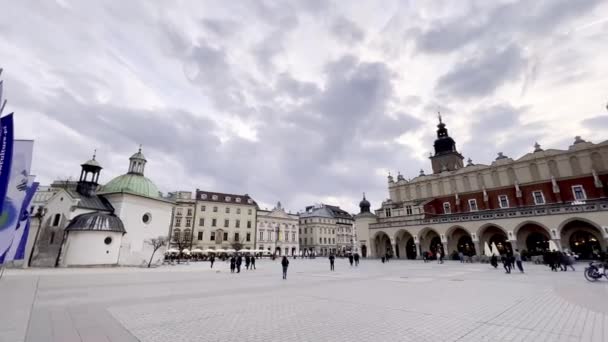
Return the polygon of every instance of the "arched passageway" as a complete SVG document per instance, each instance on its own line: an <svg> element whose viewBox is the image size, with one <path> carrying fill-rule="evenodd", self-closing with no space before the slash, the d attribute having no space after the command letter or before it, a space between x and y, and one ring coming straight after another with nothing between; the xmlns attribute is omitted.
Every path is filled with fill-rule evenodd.
<svg viewBox="0 0 608 342"><path fill-rule="evenodd" d="M459 253L461 252L467 256L471 256L476 255L476 250L471 236L468 231L460 227L457 227L452 229L448 230L448 244L447 242L448 248L447 252L451 254L455 252Z"/></svg>
<svg viewBox="0 0 608 342"><path fill-rule="evenodd" d="M527 223L516 229L516 238L518 247L521 251L525 249L528 255L542 255L545 251L549 250L550 233L546 228L537 223L531 222L532 223Z"/></svg>
<svg viewBox="0 0 608 342"><path fill-rule="evenodd" d="M434 258L439 248L445 256L445 249L441 240L440 236L437 232L430 228L426 228L426 229L420 232L420 245L423 253L428 252L426 253L431 253Z"/></svg>
<svg viewBox="0 0 608 342"><path fill-rule="evenodd" d="M570 251L579 255L579 259L587 259L585 260L599 259L606 253L606 243L603 238L601 231L598 226L590 222L583 220L575 219L564 224L561 229L561 240L562 248Z"/></svg>
<svg viewBox="0 0 608 342"><path fill-rule="evenodd" d="M376 257L381 257L387 255L393 255L393 253L390 238L386 233L382 232L378 232L375 237L374 240L374 244Z"/></svg>
<svg viewBox="0 0 608 342"><path fill-rule="evenodd" d="M366 245L362 245L361 248L361 256L364 258L368 257L367 256L367 247Z"/></svg>
<svg viewBox="0 0 608 342"><path fill-rule="evenodd" d="M417 255L416 247L413 236L408 232L404 230L401 230L396 233L395 240L396 246L395 255L397 258L410 259L416 259Z"/></svg>
<svg viewBox="0 0 608 342"><path fill-rule="evenodd" d="M488 225L490 226L483 227L478 235L480 238L480 243L482 250L487 242L490 247L496 246L500 255L513 252L511 244L508 239L507 234L504 230L497 226L493 225Z"/></svg>

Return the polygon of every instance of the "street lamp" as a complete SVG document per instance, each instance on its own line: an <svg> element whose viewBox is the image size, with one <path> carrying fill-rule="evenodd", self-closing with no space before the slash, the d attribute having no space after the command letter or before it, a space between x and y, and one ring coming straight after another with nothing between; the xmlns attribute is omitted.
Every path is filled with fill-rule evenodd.
<svg viewBox="0 0 608 342"><path fill-rule="evenodd" d="M43 219L47 212L47 209L41 206L39 206L36 212L32 217L38 219L39 223L38 229L36 232L33 242L31 251L28 260L28 266L31 266L32 259L33 257L37 242L40 232Z"/></svg>

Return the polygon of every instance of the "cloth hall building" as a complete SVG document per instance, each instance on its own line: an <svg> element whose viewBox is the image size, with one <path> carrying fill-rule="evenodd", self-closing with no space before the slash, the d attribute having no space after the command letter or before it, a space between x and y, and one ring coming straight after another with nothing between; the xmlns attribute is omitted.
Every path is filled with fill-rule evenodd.
<svg viewBox="0 0 608 342"><path fill-rule="evenodd" d="M407 180L400 173L396 179L388 175L388 198L373 214L367 199L360 202L361 212L355 218L358 237L358 247L364 256L379 256L390 254L400 258L418 259L424 251L434 253L439 247L448 255L458 251L468 255L483 255L485 245L496 245L500 252L516 249L532 254L552 248L572 251L584 259L593 258L606 251L608 246L608 141L595 144L577 137L567 150L544 149L538 144L528 153L514 160L500 153L490 165L473 164L471 160L465 165L463 156L457 151L455 141L449 135L445 124L440 119L431 162L433 174L425 174L422 170L417 177Z"/></svg>

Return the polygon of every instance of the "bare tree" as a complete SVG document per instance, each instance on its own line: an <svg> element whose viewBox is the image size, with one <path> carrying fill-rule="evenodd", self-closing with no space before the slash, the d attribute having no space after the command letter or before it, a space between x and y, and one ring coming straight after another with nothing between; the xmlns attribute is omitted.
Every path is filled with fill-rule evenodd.
<svg viewBox="0 0 608 342"><path fill-rule="evenodd" d="M145 242L152 246L153 250L153 252L150 259L148 264L148 268L150 268L154 256L157 250L164 246L168 245L168 238L164 236L158 236L160 237L150 239Z"/></svg>
<svg viewBox="0 0 608 342"><path fill-rule="evenodd" d="M178 249L177 261L179 265L181 259L183 255L183 250L188 248L191 244L190 236L186 234L182 234L176 235L174 234L173 238L171 240L171 245L172 245Z"/></svg>

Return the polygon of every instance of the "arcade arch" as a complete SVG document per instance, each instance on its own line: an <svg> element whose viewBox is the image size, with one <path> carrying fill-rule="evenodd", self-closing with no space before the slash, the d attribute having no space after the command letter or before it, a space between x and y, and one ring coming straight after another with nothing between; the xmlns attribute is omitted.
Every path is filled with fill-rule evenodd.
<svg viewBox="0 0 608 342"><path fill-rule="evenodd" d="M374 239L373 239L375 255L379 257L385 256L387 254L393 255L393 253L390 238L388 234L382 231L378 231L375 235Z"/></svg>
<svg viewBox="0 0 608 342"><path fill-rule="evenodd" d="M455 226L448 229L446 234L447 240L447 252L452 253L455 251L459 253L460 252L467 256L471 256L476 255L477 252L470 233L467 230L460 226Z"/></svg>
<svg viewBox="0 0 608 342"><path fill-rule="evenodd" d="M507 233L503 228L497 225L493 224L488 224L483 226L479 229L478 234L479 239L481 248L483 250L486 242L491 248L493 243L495 244L500 254L512 252L512 247L509 241Z"/></svg>
<svg viewBox="0 0 608 342"><path fill-rule="evenodd" d="M559 228L562 248L578 254L580 259L596 259L600 257L600 253L606 250L607 246L600 227L592 221L580 218L573 218L563 222Z"/></svg>
<svg viewBox="0 0 608 342"><path fill-rule="evenodd" d="M551 239L550 230L545 226L540 223L533 221L527 221L518 225L514 230L514 234L516 238L517 244L520 251L525 249L529 255L540 255L549 249L549 242Z"/></svg>
<svg viewBox="0 0 608 342"><path fill-rule="evenodd" d="M395 235L395 244L396 246L395 255L397 258L416 259L417 255L416 245L414 241L413 235L409 232L401 228Z"/></svg>
<svg viewBox="0 0 608 342"><path fill-rule="evenodd" d="M419 234L420 246L422 253L431 252L434 256L440 247L445 256L445 249L441 240L439 233L433 229L427 227L422 230Z"/></svg>

